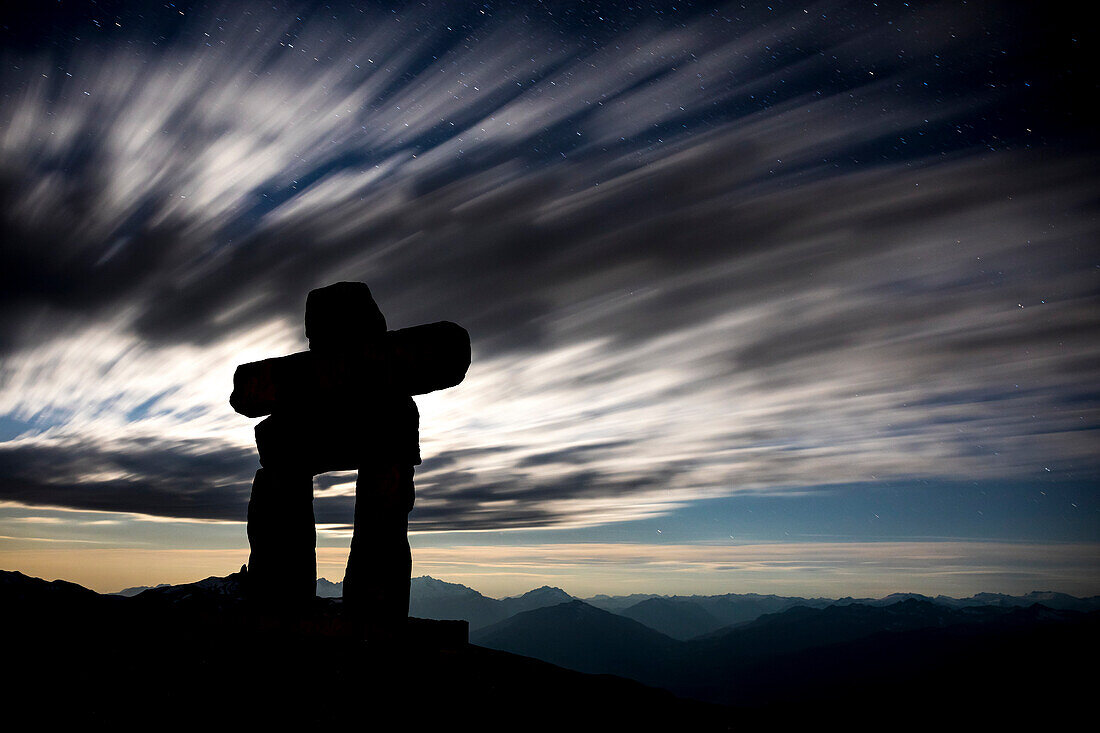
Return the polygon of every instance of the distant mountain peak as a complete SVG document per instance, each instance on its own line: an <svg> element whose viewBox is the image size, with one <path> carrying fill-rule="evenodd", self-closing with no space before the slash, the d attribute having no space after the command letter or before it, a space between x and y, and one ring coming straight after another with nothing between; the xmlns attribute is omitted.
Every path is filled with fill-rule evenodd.
<svg viewBox="0 0 1100 733"><path fill-rule="evenodd" d="M452 596L457 595L484 597L481 593L472 588L461 584L444 581L426 575L413 578L411 584L415 594L426 597L441 595Z"/></svg>
<svg viewBox="0 0 1100 733"><path fill-rule="evenodd" d="M559 596L571 600L574 598L562 589L557 587L545 585L522 594L520 597L551 596Z"/></svg>
<svg viewBox="0 0 1100 733"><path fill-rule="evenodd" d="M130 597L138 594L146 590L163 588L171 586L165 582L154 586L136 586L123 589L112 594L111 595Z"/></svg>

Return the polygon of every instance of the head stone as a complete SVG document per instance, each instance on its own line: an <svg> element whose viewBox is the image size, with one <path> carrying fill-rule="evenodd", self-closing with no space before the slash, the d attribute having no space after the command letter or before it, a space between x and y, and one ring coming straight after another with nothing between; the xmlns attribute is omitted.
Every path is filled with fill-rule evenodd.
<svg viewBox="0 0 1100 733"><path fill-rule="evenodd" d="M352 347L377 338L387 331L385 318L375 302L367 285L359 282L339 282L334 284L310 291L307 297L305 319L305 329L310 349L338 349Z"/></svg>

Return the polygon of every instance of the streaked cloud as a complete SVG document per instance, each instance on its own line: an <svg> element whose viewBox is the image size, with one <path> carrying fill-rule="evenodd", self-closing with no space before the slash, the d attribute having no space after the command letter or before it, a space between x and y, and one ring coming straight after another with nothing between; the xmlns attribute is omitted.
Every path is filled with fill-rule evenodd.
<svg viewBox="0 0 1100 733"><path fill-rule="evenodd" d="M557 585L578 596L638 592L681 594L768 593L800 595L878 597L898 591L967 596L977 587L996 587L1010 593L1025 593L1036 588L1067 587L1083 595L1090 594L1099 567L1095 544L1038 545L1034 544L959 542L885 542L881 543L785 543L717 546L578 543L508 547L476 546L416 548L413 574L424 574L469 585L491 595L513 594L541 584Z"/></svg>
<svg viewBox="0 0 1100 733"><path fill-rule="evenodd" d="M0 447L0 499L26 504L228 521L242 519L254 460L250 425L226 404L235 364L305 348L300 326L306 291L339 278L368 281L394 327L447 318L465 324L474 338L475 364L462 387L420 399L425 465L418 470L417 531L581 526L658 516L702 497L901 477L990 479L1045 474L1096 476L1097 360L1095 159L1019 143L1006 151L966 133L976 117L1004 112L1012 93L959 80L982 55L963 51L1012 39L984 37L976 22L951 22L935 7L896 19L923 32L902 61L881 18L839 27L800 10L762 24L719 9L679 28L643 24L596 50L544 24L492 20L463 39L447 31L446 20L383 13L353 23L320 15L300 21L262 7L198 17L172 42L77 46L66 56L8 51L1 79L8 99L0 116L0 206L5 244L0 251L0 414L29 428ZM318 487L317 519L336 528L351 521L351 496L346 482Z"/></svg>
<svg viewBox="0 0 1100 733"><path fill-rule="evenodd" d="M715 594L752 592L825 597L880 597L896 591L968 596L980 589L1023 594L1035 589L1058 588L1083 596L1092 594L1098 572L1096 543L1047 544L972 542L788 543L713 546L588 543L533 544L514 546L473 545L446 547L417 546L414 540L414 575L428 574L447 581L462 583L494 597L518 594L547 583L581 597L604 593ZM98 547L90 542L75 551L67 541L46 546L29 544L4 553L6 562L26 573L50 579L65 578L105 593L129 586L180 583L232 572L247 560L247 548ZM318 549L318 575L337 581L342 579L348 548L322 547Z"/></svg>

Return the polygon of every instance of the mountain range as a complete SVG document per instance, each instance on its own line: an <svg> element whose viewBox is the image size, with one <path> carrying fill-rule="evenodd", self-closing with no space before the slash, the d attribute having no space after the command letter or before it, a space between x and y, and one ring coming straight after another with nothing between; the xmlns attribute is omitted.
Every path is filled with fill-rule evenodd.
<svg viewBox="0 0 1100 733"><path fill-rule="evenodd" d="M820 609L798 606L687 641L675 640L632 619L577 601L521 613L471 634L471 643L528 656L587 673L620 675L691 698L735 706L776 706L788 710L798 706L830 706L843 699L849 705L854 691L867 691L864 705L889 706L924 697L961 704L967 696L1020 695L1018 701L1054 700L1077 694L1088 700L1092 681L1077 670L1100 649L1100 613L1053 609L1037 604L1028 607L968 606L954 608L916 598L885 605L836 604Z"/></svg>
<svg viewBox="0 0 1100 733"><path fill-rule="evenodd" d="M468 621L471 631L477 631L522 612L577 601L634 620L651 629L678 640L688 640L796 607L822 609L834 606L856 605L878 607L890 606L908 600L954 609L981 607L1024 608L1037 604L1053 609L1087 613L1100 610L1100 595L1082 598L1051 591L1035 591L1021 595L982 593L963 598L940 595L934 597L915 593L895 593L879 598L812 598L754 594L738 594L675 596L636 594L621 596L598 595L579 599L559 588L544 585L520 595L498 599L486 596L470 587L425 576L412 579L410 586L410 615L427 619ZM317 578L317 594L319 598L338 599L342 597L342 583ZM149 591L183 586L159 585L127 588L111 595L131 597Z"/></svg>
<svg viewBox="0 0 1100 733"><path fill-rule="evenodd" d="M713 704L702 717L708 721L770 722L779 718L818 722L823 716L914 709L959 715L984 724L995 718L1016 724L1025 713L1036 717L1091 699L1091 677L1078 671L1100 652L1100 597L1082 599L1047 591L1015 595L981 593L962 599L899 592L880 599L811 599L758 594L688 595L683 597L643 594L578 599L558 588L544 587L505 599L489 598L474 589L425 576L411 581L411 615L424 619L463 619L470 623L470 649L507 654L602 679L632 680L644 690L673 692L678 699ZM210 578L197 583L141 590L128 600L168 607L199 598L220 614L234 600L232 579ZM318 594L339 596L340 584L318 581ZM320 600L338 609L339 600Z"/></svg>
<svg viewBox="0 0 1100 733"><path fill-rule="evenodd" d="M48 720L50 726L99 724L114 729L250 729L261 725L424 730L460 727L482 731L543 730L545 724L576 729L686 725L693 730L728 731L733 710L687 699L619 677L583 674L536 660L451 639L443 641L430 622L410 620L410 634L399 640L365 637L343 622L338 602L320 598L308 616L295 620L258 614L242 602L239 573L181 585L144 589L132 595L102 595L67 581L47 581L12 571L0 571L0 620L5 631L4 660L12 674L6 679L4 721Z"/></svg>
<svg viewBox="0 0 1100 733"><path fill-rule="evenodd" d="M468 587L424 576L412 580L411 615L423 619L467 619L472 647L518 655L582 673L629 679L679 696L739 711L740 716L784 714L813 720L825 711L900 709L919 700L933 700L936 710L958 709L977 714L974 702L1006 698L1038 715L1048 700L1090 700L1090 678L1076 671L1100 650L1100 597L1080 598L1052 592L1035 592L1019 596L985 593L963 598L902 593L879 598L806 598L748 594L706 596L602 595L581 600L548 585L511 598L494 599ZM196 584L145 589L133 598L185 598L197 588L218 598L232 597L224 579L212 578ZM338 596L341 585L319 580L318 592Z"/></svg>
<svg viewBox="0 0 1100 733"><path fill-rule="evenodd" d="M939 709L971 710L974 699L1014 698L1022 712L1039 701L1061 699L1076 690L1082 700L1092 695L1077 663L1100 650L1100 597L1080 598L1044 590L1017 596L983 593L963 598L898 593L879 598L808 598L753 594L728 594L711 596L603 595L579 600L556 588L542 587L516 597L493 600L468 587L422 576L412 581L412 613L429 618L467 618L473 644L535 658L582 672L622 676L687 697L752 710L782 710L812 719L823 709L852 704L853 690L864 690L860 705L865 709L907 704L923 695L939 700Z"/></svg>
<svg viewBox="0 0 1100 733"><path fill-rule="evenodd" d="M667 596L652 594L636 594L621 596L600 595L579 599L559 588L544 586L520 595L499 599L488 597L468 586L442 581L426 575L412 579L410 593L410 615L429 619L462 619L469 622L471 631L476 631L525 611L581 600L591 606L629 618L675 639L686 640L796 607L819 608L848 605L887 606L906 600L915 600L949 608L990 606L1003 608L1028 607L1037 603L1052 609L1086 612L1100 610L1100 596L1081 598L1050 591L1037 591L1017 596L983 592L963 599L941 595L933 597L914 593L894 593L881 598L810 598L754 594ZM317 595L322 598L341 598L343 585L320 577L317 582ZM133 596L151 587L141 586L120 591L114 595Z"/></svg>

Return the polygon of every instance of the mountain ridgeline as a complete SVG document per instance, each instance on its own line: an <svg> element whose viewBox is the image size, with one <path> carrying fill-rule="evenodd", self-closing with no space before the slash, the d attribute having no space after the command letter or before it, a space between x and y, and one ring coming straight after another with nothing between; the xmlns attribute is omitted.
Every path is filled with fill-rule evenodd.
<svg viewBox="0 0 1100 733"><path fill-rule="evenodd" d="M1100 650L1100 611L1050 607L1037 603L1024 606L1025 598L999 596L999 605L974 605L967 599L882 599L868 604L846 600L818 608L800 604L682 641L638 621L640 617L682 632L690 623L714 624L687 601L650 598L614 613L579 600L521 613L471 633L471 643L539 659L582 672L623 676L689 698L743 708L783 710L812 718L817 710L861 704L866 709L892 709L924 699L937 710L966 709L978 700L1016 699L1022 711L1045 700L1088 699L1088 678L1076 671ZM1062 606L1096 606L1095 599L1049 598Z"/></svg>
<svg viewBox="0 0 1100 733"><path fill-rule="evenodd" d="M518 596L495 600L463 585L422 577L412 581L411 617L426 619L469 621L469 643L463 652L415 652L417 675L426 659L436 666L433 679L445 688L448 674L463 678L451 699L496 689L495 705L517 710L529 705L554 705L552 691L566 692L573 702L593 694L613 721L694 720L698 729L731 729L737 723L770 721L777 715L804 722L852 712L889 714L918 704L925 710L981 721L1019 721L1022 714L1041 716L1091 698L1091 679L1077 671L1100 651L1100 597L1080 598L1046 591L1017 596L984 593L966 598L897 594L877 599L788 597L747 594L708 596L604 595L578 600L559 588L543 587ZM136 618L148 628L152 617L176 624L184 608L190 625L196 617L225 630L221 619L236 608L236 588L232 576L179 586L128 589L120 595L102 596L74 585L35 581L39 612L23 608L35 624L52 617L64 629L78 607L96 607L92 618ZM309 660L319 669L334 665L353 677L363 672L348 666L347 642L323 633L309 641ZM339 612L339 584L320 581L318 605L329 615ZM271 644L244 633L259 657L270 653ZM93 637L105 653L116 653L97 624ZM238 626L219 642L240 647ZM630 699L631 713L606 708ZM18 594L4 606L22 608ZM10 580L4 593L24 586Z"/></svg>
<svg viewBox="0 0 1100 733"><path fill-rule="evenodd" d="M575 601L630 619L672 638L683 641L714 633L728 627L753 621L763 616L798 607L813 609L853 605L884 607L908 600L922 601L935 606L958 609L975 607L1024 608L1037 604L1053 609L1086 613L1100 610L1100 596L1080 598L1058 592L1040 591L1017 596L993 593L981 593L965 598L898 593L879 598L814 598L735 593L707 596L665 596L654 594L635 594L623 596L598 595L579 599L556 587L542 586L521 595L499 599L486 596L468 586L442 581L426 575L411 581L410 616L428 619L467 620L472 633L523 612ZM317 582L317 595L322 598L340 599L343 585L320 577ZM140 586L119 591L113 595L134 596L151 588ZM153 589L170 587L163 583Z"/></svg>
<svg viewBox="0 0 1100 733"><path fill-rule="evenodd" d="M515 731L516 722L552 708L556 719L585 722L577 729L685 725L694 730L728 730L730 710L722 706L690 700L621 677L589 675L533 659L466 643L466 624L410 618L406 633L397 638L373 638L347 619L338 600L318 598L307 616L272 617L249 606L242 595L240 573L176 586L128 589L126 594L102 595L67 581L47 581L10 571L0 571L0 615L9 634L4 648L5 660L16 671L6 688L10 717L48 719L52 725L100 723L113 729L241 729L306 725L311 728L443 730L462 720L479 731ZM538 723L522 728L541 731Z"/></svg>
<svg viewBox="0 0 1100 733"><path fill-rule="evenodd" d="M961 710L971 709L975 699L1017 694L1019 700L1064 699L1076 689L1087 700L1086 678L1075 672L1078 663L1100 650L1100 597L1080 598L1056 592L1034 592L1018 596L984 593L964 598L901 593L879 598L807 598L752 594L729 594L712 596L604 595L583 599L573 598L560 589L544 587L516 597L493 600L465 586L423 577L413 580L412 614L430 618L463 618L470 622L472 644L534 658L576 671L622 676L693 699L757 710L776 708L813 717L818 710L851 701L854 690L866 691L881 706L901 705L921 695Z"/></svg>

